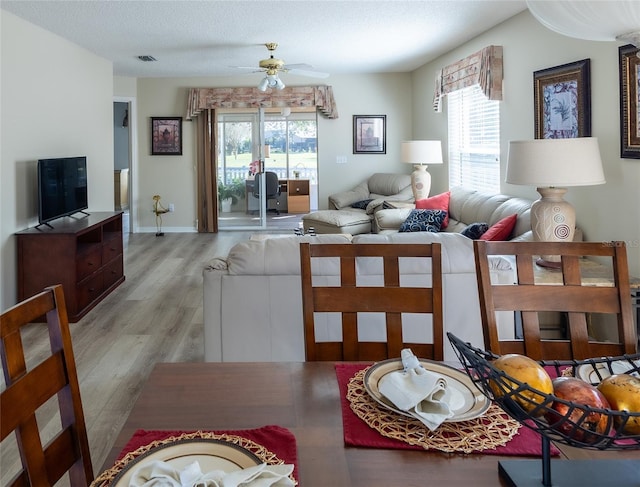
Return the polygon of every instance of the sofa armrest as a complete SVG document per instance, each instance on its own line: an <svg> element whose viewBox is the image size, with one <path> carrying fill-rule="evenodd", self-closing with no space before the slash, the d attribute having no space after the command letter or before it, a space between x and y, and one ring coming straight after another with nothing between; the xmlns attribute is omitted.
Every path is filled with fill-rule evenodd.
<svg viewBox="0 0 640 487"><path fill-rule="evenodd" d="M385 233L389 231L393 231L397 232L402 224L407 218L411 212L412 207L405 207L407 208L389 209L382 209L374 213L374 227L375 233Z"/></svg>
<svg viewBox="0 0 640 487"><path fill-rule="evenodd" d="M341 209L347 207L356 202L369 199L369 190L366 182L363 182L351 190L336 193L329 195L328 199L329 205L329 209Z"/></svg>

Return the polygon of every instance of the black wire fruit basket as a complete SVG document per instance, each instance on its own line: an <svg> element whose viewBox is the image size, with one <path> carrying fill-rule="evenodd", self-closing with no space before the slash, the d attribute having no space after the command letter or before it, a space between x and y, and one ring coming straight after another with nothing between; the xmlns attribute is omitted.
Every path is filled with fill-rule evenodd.
<svg viewBox="0 0 640 487"><path fill-rule="evenodd" d="M542 485L551 487L550 470L550 442L591 450L640 450L640 413L593 407L564 399L538 390L520 381L494 366L492 362L500 356L472 346L450 333L446 333L461 363L476 386L508 414L525 426L538 432L542 438ZM615 357L605 357L582 360L538 361L552 376L578 376L577 371L588 369L593 386L609 375L617 373L621 365L625 373L640 376L640 354ZM576 479L576 471L593 482L594 471L602 471L602 461L582 461L580 467L568 468L574 461L562 461L553 463L565 469L567 477ZM631 467L629 474L635 483L628 485L637 485L640 468L640 460L623 460L619 467ZM519 463L513 470L520 476L529 475ZM517 482L509 478L510 485L530 485L526 482ZM500 462L500 473L509 476L504 470L502 463L513 462ZM615 485L626 485L614 477ZM557 485L575 485L562 483ZM584 485L602 485L590 483Z"/></svg>

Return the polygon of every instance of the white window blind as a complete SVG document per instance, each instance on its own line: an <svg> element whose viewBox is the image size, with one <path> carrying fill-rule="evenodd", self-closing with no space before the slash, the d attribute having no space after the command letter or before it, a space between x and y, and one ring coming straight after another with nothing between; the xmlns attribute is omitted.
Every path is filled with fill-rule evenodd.
<svg viewBox="0 0 640 487"><path fill-rule="evenodd" d="M448 137L449 183L450 187L460 186L481 191L500 193L500 147L499 102L488 100L477 84L470 87L455 91L447 94L448 106Z"/></svg>

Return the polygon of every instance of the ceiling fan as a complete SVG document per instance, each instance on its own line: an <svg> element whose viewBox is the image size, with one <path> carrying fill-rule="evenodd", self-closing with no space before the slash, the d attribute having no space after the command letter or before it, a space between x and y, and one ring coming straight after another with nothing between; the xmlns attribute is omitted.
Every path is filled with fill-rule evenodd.
<svg viewBox="0 0 640 487"><path fill-rule="evenodd" d="M285 61L274 57L274 53L278 46L275 42L265 44L270 54L269 58L265 59L259 61L259 68L251 67L236 67L240 69L251 69L255 72L262 72L266 73L265 78L262 79L258 85L259 91L265 91L268 88L281 90L286 86L279 77L279 73L289 73L304 76L320 78L325 78L330 75L326 73L314 71L312 66L308 64L285 64Z"/></svg>

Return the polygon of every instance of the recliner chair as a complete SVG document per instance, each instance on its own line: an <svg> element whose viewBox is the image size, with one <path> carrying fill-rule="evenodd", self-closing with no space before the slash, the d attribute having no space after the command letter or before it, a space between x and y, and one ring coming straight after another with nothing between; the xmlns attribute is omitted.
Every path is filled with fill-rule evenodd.
<svg viewBox="0 0 640 487"><path fill-rule="evenodd" d="M267 211L275 211L276 214L280 214L279 210L277 207L279 205L280 187L278 175L274 172L265 172L266 198L266 206ZM253 188L253 196L257 198L261 197L260 195L261 173L256 173ZM269 209L269 199L276 199L276 207L277 208Z"/></svg>

